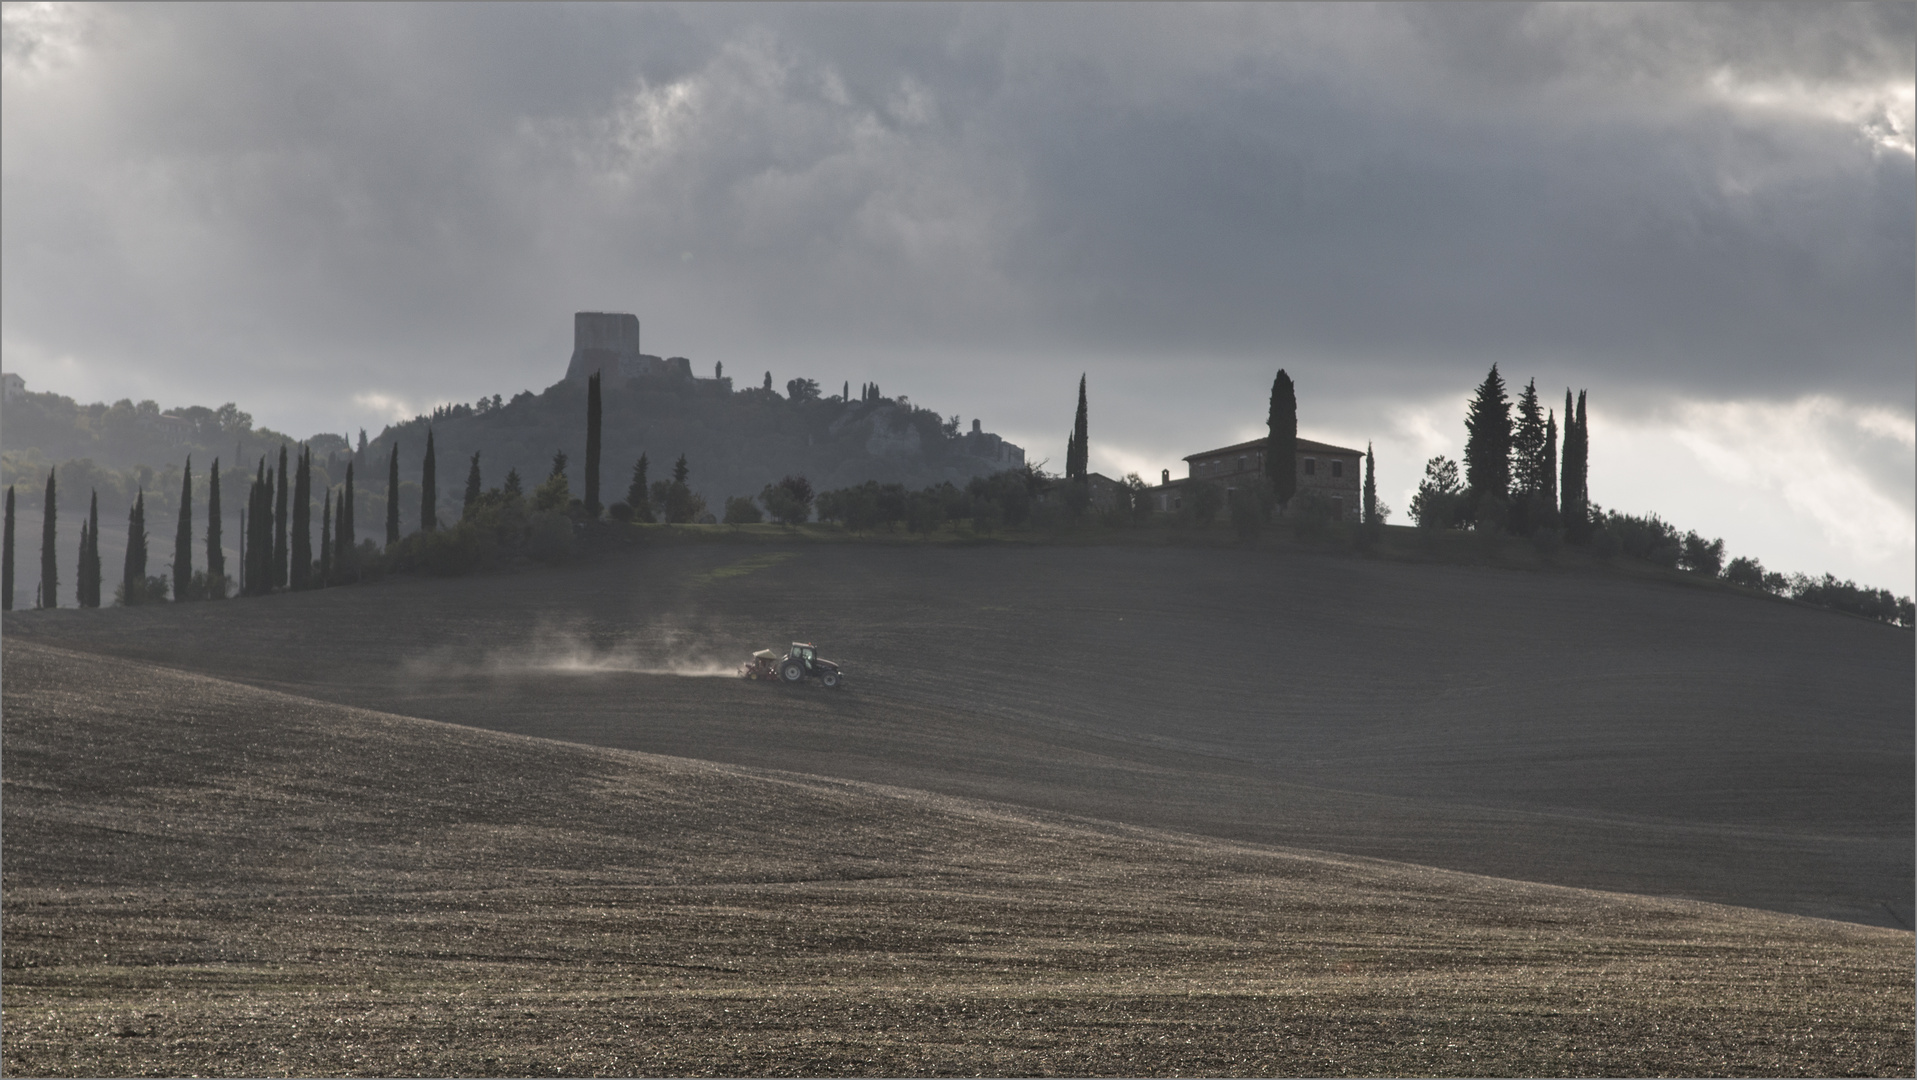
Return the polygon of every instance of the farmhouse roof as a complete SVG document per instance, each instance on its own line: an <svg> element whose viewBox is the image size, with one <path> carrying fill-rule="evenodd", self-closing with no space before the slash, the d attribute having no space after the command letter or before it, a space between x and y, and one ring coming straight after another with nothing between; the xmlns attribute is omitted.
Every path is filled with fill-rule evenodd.
<svg viewBox="0 0 1917 1080"><path fill-rule="evenodd" d="M1363 452L1353 449L1302 438L1297 438L1296 443L1296 450L1302 453L1314 453L1330 455L1346 455L1363 457ZM1189 461L1198 458L1241 451L1260 450L1264 448L1268 441L1267 437L1184 456L1182 460Z"/></svg>

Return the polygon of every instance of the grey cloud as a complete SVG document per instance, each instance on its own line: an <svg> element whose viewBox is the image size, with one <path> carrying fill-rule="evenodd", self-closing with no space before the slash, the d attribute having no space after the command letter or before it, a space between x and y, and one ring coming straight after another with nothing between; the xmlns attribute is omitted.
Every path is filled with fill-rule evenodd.
<svg viewBox="0 0 1917 1080"><path fill-rule="evenodd" d="M1084 366L1089 358L1202 358L1265 373L1276 363L1318 365L1327 384L1431 390L1474 378L1488 362L1579 371L1581 383L1736 397L1825 392L1916 409L1917 198L1910 155L1872 143L1845 108L1913 78L1912 8L1414 6L1407 8L586 7L116 8L98 16L75 75L41 69L26 29L8 24L3 327L9 362L60 354L130 371L172 367L191 397L338 415L355 390L378 387L420 402L544 384L563 367L571 310L637 309L656 347L747 369L837 363L883 380L889 365L978 400L961 375ZM1740 100L1752 86L1788 100Z"/></svg>

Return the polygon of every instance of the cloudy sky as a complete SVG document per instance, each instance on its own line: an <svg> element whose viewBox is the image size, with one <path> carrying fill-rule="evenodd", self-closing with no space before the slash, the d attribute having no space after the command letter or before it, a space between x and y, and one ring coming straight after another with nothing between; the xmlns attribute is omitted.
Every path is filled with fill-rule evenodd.
<svg viewBox="0 0 1917 1080"><path fill-rule="evenodd" d="M1271 374L1282 365L1298 381L1304 435L1379 449L1384 499L1402 509L1427 456L1461 450L1463 401L1491 363L1559 403L1567 386L1591 393L1594 497L1608 508L1659 513L1782 570L1827 571L1910 592L1917 544L1917 184L1912 165L1917 25L1911 4L1871 6L714 6L85 6L5 5L0 180L0 362L37 390L174 405L236 401L260 422L299 435L378 426L436 403L545 387L564 373L574 310L637 312L646 351L723 363L734 376L867 381L1000 432L1059 464L1079 373L1089 373L1094 470L1182 473L1183 454L1260 434Z"/></svg>

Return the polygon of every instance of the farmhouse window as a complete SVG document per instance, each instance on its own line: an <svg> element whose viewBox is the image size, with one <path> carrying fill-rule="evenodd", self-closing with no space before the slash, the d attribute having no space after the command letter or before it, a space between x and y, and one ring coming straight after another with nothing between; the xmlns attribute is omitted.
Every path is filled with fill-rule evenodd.
<svg viewBox="0 0 1917 1080"><path fill-rule="evenodd" d="M1342 477L1343 473L1343 460L1333 460L1331 463L1331 475L1335 478Z"/></svg>
<svg viewBox="0 0 1917 1080"><path fill-rule="evenodd" d="M1316 474L1316 463L1315 458L1304 458L1304 474L1307 476L1312 476Z"/></svg>

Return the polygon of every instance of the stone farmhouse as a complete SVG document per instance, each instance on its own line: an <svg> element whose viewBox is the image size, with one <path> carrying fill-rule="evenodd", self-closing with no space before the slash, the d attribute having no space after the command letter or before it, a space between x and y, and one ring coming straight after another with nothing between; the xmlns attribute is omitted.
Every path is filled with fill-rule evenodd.
<svg viewBox="0 0 1917 1080"><path fill-rule="evenodd" d="M1162 471L1162 484L1151 492L1157 511L1170 514L1183 508L1187 486L1201 481L1215 484L1228 495L1242 485L1265 485L1264 464L1267 439L1262 438L1185 456L1189 476L1174 481L1169 470ZM1335 520L1358 521L1362 515L1362 451L1302 438L1296 439L1297 483L1299 493L1314 492L1326 498L1334 509Z"/></svg>

